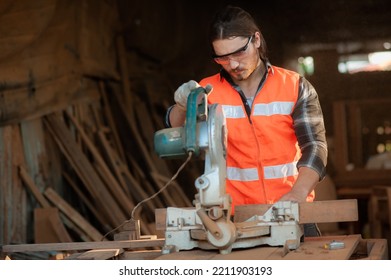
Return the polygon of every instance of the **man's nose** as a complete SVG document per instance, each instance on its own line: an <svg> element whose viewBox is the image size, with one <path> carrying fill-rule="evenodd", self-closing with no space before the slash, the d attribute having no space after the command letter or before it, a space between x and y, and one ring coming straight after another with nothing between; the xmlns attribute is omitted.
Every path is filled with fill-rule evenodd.
<svg viewBox="0 0 391 280"><path fill-rule="evenodd" d="M229 60L229 64L231 68L231 69L235 69L239 66L239 62L236 61L231 59Z"/></svg>

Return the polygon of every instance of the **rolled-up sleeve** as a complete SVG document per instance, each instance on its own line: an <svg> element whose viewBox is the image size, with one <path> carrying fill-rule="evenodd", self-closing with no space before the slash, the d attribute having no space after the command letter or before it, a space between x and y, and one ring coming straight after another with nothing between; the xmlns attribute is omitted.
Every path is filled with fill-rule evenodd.
<svg viewBox="0 0 391 280"><path fill-rule="evenodd" d="M297 164L297 169L304 166L314 169L319 174L320 180L323 179L326 173L326 169L328 152L326 136L326 133L322 111L317 93L313 86L304 77L300 77L299 86L298 100L292 114L294 122L294 128L302 154L301 158Z"/></svg>

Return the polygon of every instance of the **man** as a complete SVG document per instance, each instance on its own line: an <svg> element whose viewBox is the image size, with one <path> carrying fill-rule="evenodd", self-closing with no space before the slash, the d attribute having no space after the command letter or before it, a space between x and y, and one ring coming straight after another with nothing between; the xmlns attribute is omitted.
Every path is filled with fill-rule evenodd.
<svg viewBox="0 0 391 280"><path fill-rule="evenodd" d="M168 126L182 126L185 120L187 98L191 90L201 85L212 89L208 96L208 102L221 104L227 120L228 137L226 190L232 196L233 206L245 204L271 204L280 200L301 202L313 201L315 185L324 177L327 158L327 146L322 112L315 89L305 78L294 72L271 65L266 56L266 44L260 30L249 13L237 7L228 6L217 14L212 23L210 33L210 41L214 55L214 61L222 66L221 73L203 79L199 82L190 81L180 86L176 91L174 96L176 103L167 112L166 121ZM305 225L305 236L315 236L319 235L316 225Z"/></svg>

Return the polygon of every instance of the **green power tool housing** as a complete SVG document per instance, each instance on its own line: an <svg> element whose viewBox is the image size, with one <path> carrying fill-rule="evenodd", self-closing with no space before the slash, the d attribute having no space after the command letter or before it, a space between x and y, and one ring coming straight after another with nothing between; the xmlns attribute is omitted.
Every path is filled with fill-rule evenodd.
<svg viewBox="0 0 391 280"><path fill-rule="evenodd" d="M191 91L188 98L185 124L181 127L169 128L157 131L154 136L154 149L158 156L162 158L180 158L188 155L191 151L195 156L199 156L200 152L199 136L197 132L201 128L197 127L197 122L204 121L207 117L208 110L207 105L207 96L206 91L203 87L199 87Z"/></svg>

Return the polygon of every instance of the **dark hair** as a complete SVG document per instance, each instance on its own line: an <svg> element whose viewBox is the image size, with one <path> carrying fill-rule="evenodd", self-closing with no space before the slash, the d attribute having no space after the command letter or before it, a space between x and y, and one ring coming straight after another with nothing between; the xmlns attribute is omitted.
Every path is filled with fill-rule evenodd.
<svg viewBox="0 0 391 280"><path fill-rule="evenodd" d="M212 21L209 32L209 42L212 46L213 41L220 39L225 39L238 36L248 37L253 35L257 32L261 33L260 34L261 43L259 49L260 56L262 59L266 59L266 43L260 29L251 15L240 7L230 6L230 5L217 12Z"/></svg>

